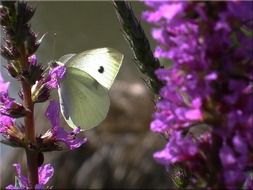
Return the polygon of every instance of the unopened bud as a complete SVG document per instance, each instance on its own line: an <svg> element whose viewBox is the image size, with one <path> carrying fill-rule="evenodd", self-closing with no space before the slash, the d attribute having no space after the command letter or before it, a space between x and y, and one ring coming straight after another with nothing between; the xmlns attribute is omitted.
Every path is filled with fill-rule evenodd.
<svg viewBox="0 0 253 190"><path fill-rule="evenodd" d="M39 82L37 81L35 85L32 86L32 99L34 103L44 102L48 100L50 96L50 92L49 88L40 81Z"/></svg>
<svg viewBox="0 0 253 190"><path fill-rule="evenodd" d="M6 67L9 73L12 77L16 78L19 74L15 67L11 64L8 64Z"/></svg>
<svg viewBox="0 0 253 190"><path fill-rule="evenodd" d="M13 118L19 118L25 116L27 111L22 105L16 102L12 101L7 104L6 104L0 108L0 110L1 114L6 115Z"/></svg>

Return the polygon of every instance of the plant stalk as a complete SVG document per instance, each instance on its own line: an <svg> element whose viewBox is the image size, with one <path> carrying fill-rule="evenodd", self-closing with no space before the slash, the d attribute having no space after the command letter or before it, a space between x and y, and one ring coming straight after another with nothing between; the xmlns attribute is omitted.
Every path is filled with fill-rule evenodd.
<svg viewBox="0 0 253 190"><path fill-rule="evenodd" d="M33 189L34 189L36 184L38 184L38 153L30 148L32 148L33 147L28 147L33 144L34 144L36 139L35 136L34 117L34 104L32 100L31 91L31 87L29 83L23 79L21 79L22 86L23 92L23 103L24 107L28 110L24 119L24 120L26 139L28 143L28 146L26 149L27 164L28 174L29 187ZM22 66L25 66L27 62L25 58Z"/></svg>
<svg viewBox="0 0 253 190"><path fill-rule="evenodd" d="M138 68L143 74L147 76L147 80L145 80L148 86L152 89L154 93L159 94L159 90L162 88L163 84L157 77L155 74L156 70L163 67L163 66L158 59L154 57L149 41L139 21L136 17L133 11L130 3L126 1L119 1L113 0L113 4L115 8L117 16L122 28L123 34L126 40L129 44L134 56Z"/></svg>

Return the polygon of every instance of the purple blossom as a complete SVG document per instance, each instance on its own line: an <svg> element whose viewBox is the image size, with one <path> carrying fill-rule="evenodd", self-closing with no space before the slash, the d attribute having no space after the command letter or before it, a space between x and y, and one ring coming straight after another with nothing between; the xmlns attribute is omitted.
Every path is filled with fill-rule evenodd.
<svg viewBox="0 0 253 190"><path fill-rule="evenodd" d="M158 162L166 165L175 164L175 163L185 161L196 155L198 152L198 148L197 146L190 137L183 137L180 132L174 132L171 136L169 141L166 146L163 150L155 153L154 156L154 157Z"/></svg>
<svg viewBox="0 0 253 190"><path fill-rule="evenodd" d="M184 3L182 2L173 2L153 1L145 1L145 2L148 6L157 8L156 10L152 11L145 11L143 14L143 18L147 21L152 23L156 23L163 19L170 21L171 20L179 13L182 12Z"/></svg>
<svg viewBox="0 0 253 190"><path fill-rule="evenodd" d="M54 170L51 164L47 164L42 166L38 169L39 180L39 184L36 184L35 189L39 190L40 189L44 189L45 187L45 186L53 175L54 174ZM6 189L11 190L25 190L30 189L29 186L28 179L27 177L22 175L21 169L21 165L18 163L12 165L15 167L17 175L17 184L13 185L12 184L7 186Z"/></svg>
<svg viewBox="0 0 253 190"><path fill-rule="evenodd" d="M64 66L58 65L60 66L58 66L54 68L49 71L49 75L47 79L47 82L46 83L49 88L58 88L60 81L61 80L62 80L64 76L66 71L66 67Z"/></svg>
<svg viewBox="0 0 253 190"><path fill-rule="evenodd" d="M237 160L236 159L235 154L234 154L232 149L228 146L223 146L220 151L220 158L222 163L225 168L229 168L227 167L235 165Z"/></svg>
<svg viewBox="0 0 253 190"><path fill-rule="evenodd" d="M14 119L8 116L4 115L3 116L3 111L4 113L7 105L8 108L8 104L9 104L13 101L9 98L8 94L9 82L4 82L3 78L2 77L0 73L0 133L5 134L7 134L8 129L14 126Z"/></svg>
<svg viewBox="0 0 253 190"><path fill-rule="evenodd" d="M9 98L8 93L8 83L4 83L0 74L0 90L1 88L0 95L0 133L1 135L4 139L4 141L10 144L14 145L23 146L24 132L21 125L21 127L16 126L14 118L9 116L19 116L23 114L21 109L16 112L15 113L15 108L23 108L22 106L14 102L13 99Z"/></svg>
<svg viewBox="0 0 253 190"><path fill-rule="evenodd" d="M29 64L34 65L38 64L37 63L37 58L35 54L31 55L29 58L28 56L28 60Z"/></svg>
<svg viewBox="0 0 253 190"><path fill-rule="evenodd" d="M247 178L246 169L251 166L253 144L252 140L253 136L253 88L249 81L252 80L253 39L251 35L246 35L243 29L252 32L252 22L253 16L252 9L253 3L240 1L222 2L212 2L145 1L150 10L143 12L143 19L155 25L152 31L152 36L158 43L154 53L157 58L164 58L173 63L171 66L156 70L156 75L165 85L160 91L160 100L156 103L157 110L154 114L151 124L151 130L169 137L165 148L154 154L155 160L167 166L176 163L183 165L197 176L202 176L203 173L212 173L214 182L206 181L208 187L218 187L214 184L224 184L224 188L230 188L241 187ZM192 139L188 134L197 126L208 126L209 130L197 135L193 133ZM214 173L204 164L200 168L199 163L204 163L217 166L218 170ZM195 181L192 185L196 185Z"/></svg>
<svg viewBox="0 0 253 190"><path fill-rule="evenodd" d="M13 101L14 100L10 98L8 94L9 82L4 82L3 78L2 77L0 73L0 103L1 109L4 109L6 107L10 107L10 105Z"/></svg>
<svg viewBox="0 0 253 190"><path fill-rule="evenodd" d="M0 110L1 110L10 108L12 103L13 103L13 99L9 97L8 93L9 83L10 82L4 82L3 78L2 77L0 73L0 107L1 105Z"/></svg>
<svg viewBox="0 0 253 190"><path fill-rule="evenodd" d="M1 72L0 74L0 97L5 96L7 93L8 95L9 82L4 82L4 81L2 77Z"/></svg>
<svg viewBox="0 0 253 190"><path fill-rule="evenodd" d="M55 101L50 101L50 103L47 109L46 114L47 118L50 120L52 127L52 129L45 134L42 138L49 137L52 139L57 142L58 141L65 143L68 147L70 150L78 148L81 146L86 142L86 138L78 138L76 137L81 131L80 127L77 128L70 132L65 131L64 128L60 127L60 116L59 118L60 108L59 103Z"/></svg>
<svg viewBox="0 0 253 190"><path fill-rule="evenodd" d="M47 184L50 179L53 175L54 173L54 169L51 164L47 164L45 165L41 167L40 166L38 171L39 175L39 185L43 185Z"/></svg>
<svg viewBox="0 0 253 190"><path fill-rule="evenodd" d="M0 112L0 133L4 134L8 134L8 129L9 129L14 126L14 119L4 115L3 116Z"/></svg>

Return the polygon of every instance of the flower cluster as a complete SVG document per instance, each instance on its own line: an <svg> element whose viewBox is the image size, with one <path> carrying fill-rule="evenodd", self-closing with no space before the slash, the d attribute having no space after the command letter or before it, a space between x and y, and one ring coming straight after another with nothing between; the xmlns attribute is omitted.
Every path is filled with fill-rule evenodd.
<svg viewBox="0 0 253 190"><path fill-rule="evenodd" d="M41 166L44 163L39 163L40 158L44 158L42 152L58 150L65 148L72 150L79 147L85 143L86 139L82 137L76 137L82 131L78 128L70 132L65 131L60 125L59 104L55 101L51 101L46 111L46 115L53 127L44 134L36 136L36 123L34 123L33 112L36 103L49 101L50 97L50 91L58 87L65 74L66 70L65 66L57 66L46 70L38 62L35 53L39 46L43 37L38 39L36 33L32 31L29 22L33 15L35 10L28 6L26 2L4 1L0 7L0 12L1 24L4 32L3 41L1 48L1 55L6 59L7 63L5 67L9 74L11 76L21 83L22 88L18 94L21 100L20 103L8 95L9 82L4 81L0 73L0 128L1 142L11 146L26 148L28 173L27 177L22 175L20 164L15 164L17 175L15 185L10 185L5 188L10 189L44 189L47 182L52 176L54 172L53 167L49 164ZM16 122L16 118L20 118L24 117L24 122Z"/></svg>
<svg viewBox="0 0 253 190"><path fill-rule="evenodd" d="M156 70L157 77L166 84L160 91L161 98L157 104L157 110L154 115L150 130L164 135L168 141L164 149L154 154L155 159L168 167L178 163L191 173L188 187L239 188L252 184L252 174L253 154L253 87L252 83L253 77L253 44L252 31L253 21L252 2L233 1L229 2L204 2L172 1L144 1L150 9L143 13L144 20L155 25L151 34L158 43L154 53L156 57L165 59L174 64L166 68Z"/></svg>
<svg viewBox="0 0 253 190"><path fill-rule="evenodd" d="M15 123L15 117L23 115L24 111L23 110L23 106L17 103L15 103L14 99L10 98L8 94L9 82L6 82L5 83L0 73L0 134L6 139L5 143L14 146L23 146L24 134L24 130L22 126L16 126ZM20 108L21 106L22 110Z"/></svg>

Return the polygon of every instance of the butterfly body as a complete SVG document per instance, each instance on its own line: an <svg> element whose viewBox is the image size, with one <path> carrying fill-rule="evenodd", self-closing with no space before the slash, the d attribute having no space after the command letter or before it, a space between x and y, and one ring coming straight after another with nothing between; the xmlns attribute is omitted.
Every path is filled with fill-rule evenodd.
<svg viewBox="0 0 253 190"><path fill-rule="evenodd" d="M109 48L100 48L98 49L86 51L76 55L74 54L67 54L58 60L66 66L66 72L58 90L62 115L70 127L74 128L79 127L85 130L92 128L96 126L105 119L109 109L110 103L108 92L120 68L124 56L116 50Z"/></svg>

